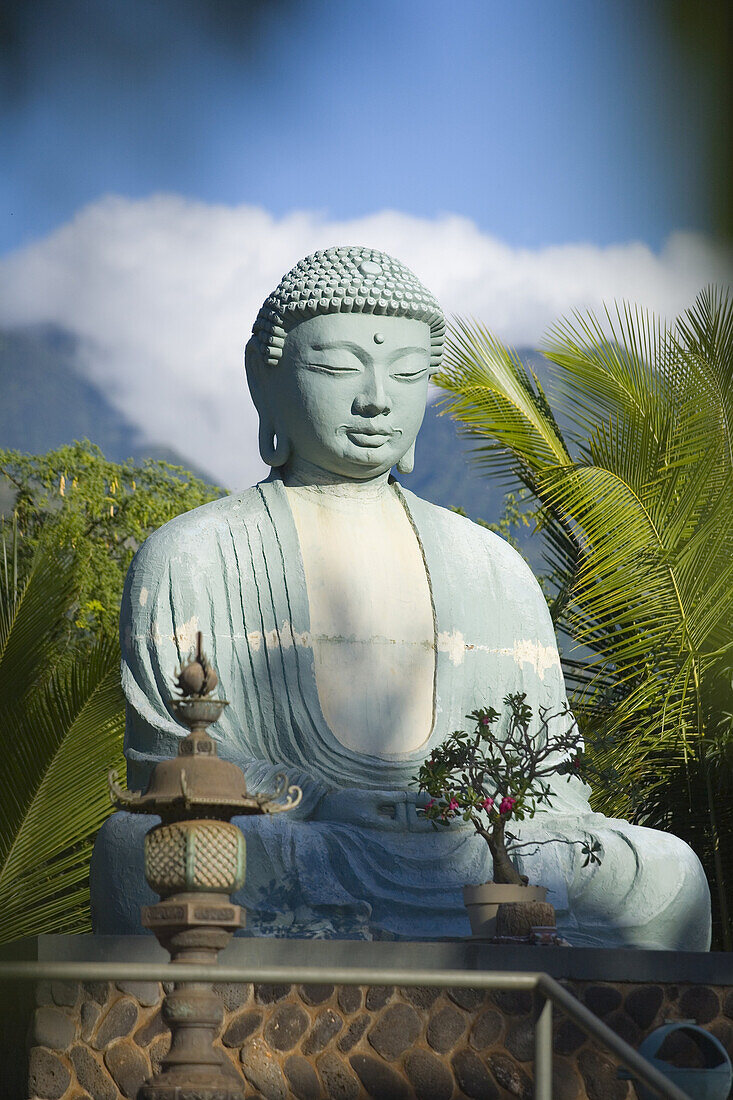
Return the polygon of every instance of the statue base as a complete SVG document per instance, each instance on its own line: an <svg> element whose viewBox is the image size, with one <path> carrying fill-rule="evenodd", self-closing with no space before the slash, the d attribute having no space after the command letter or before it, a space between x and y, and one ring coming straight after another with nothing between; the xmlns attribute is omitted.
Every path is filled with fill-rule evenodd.
<svg viewBox="0 0 733 1100"><path fill-rule="evenodd" d="M456 988L386 986L385 969L448 971L544 971L561 981L602 1020L637 1045L666 1018L697 1018L732 1051L733 954L611 950L494 944L470 939L429 943L333 941L235 938L220 956L220 965L243 970L357 967L375 976L360 987L329 984L324 976L318 984L291 983L286 976L274 984L222 981L214 987L224 1003L224 1019L214 1044L250 1093L293 1100L306 1095L373 1095L470 1095L480 1082L487 1095L503 1095L508 1080L531 1096L535 1006L529 993ZM27 1097L37 1100L49 1091L42 1086L50 1069L68 1086L65 1095L135 1096L135 1087L165 1086L175 1080L163 1063L172 1037L161 1015L163 991L158 981L119 981L38 983L38 1009L31 1030ZM555 1014L555 1092L556 1096L618 1095L617 1062L581 1033L569 1032L561 1012ZM153 937L48 936L38 939L39 961L152 965L166 961L167 955ZM12 1063L24 1061L22 1037L7 1045L10 1028L7 1016L0 1019L0 1062L6 1072ZM144 1086L151 1062L157 1075Z"/></svg>

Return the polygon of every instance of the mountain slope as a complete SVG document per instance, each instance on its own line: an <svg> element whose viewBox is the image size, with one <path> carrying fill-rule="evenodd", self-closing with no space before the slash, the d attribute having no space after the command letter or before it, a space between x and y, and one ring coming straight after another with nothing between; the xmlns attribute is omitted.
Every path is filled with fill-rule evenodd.
<svg viewBox="0 0 733 1100"><path fill-rule="evenodd" d="M168 448L147 443L138 429L108 402L102 390L82 377L76 368L77 342L74 336L55 326L32 326L0 331L0 391L3 396L0 402L0 447L32 453L42 453L78 439L87 438L99 445L107 458L119 462L131 457L137 460L150 457L185 466L208 482L215 480L209 474L196 469L186 457Z"/></svg>

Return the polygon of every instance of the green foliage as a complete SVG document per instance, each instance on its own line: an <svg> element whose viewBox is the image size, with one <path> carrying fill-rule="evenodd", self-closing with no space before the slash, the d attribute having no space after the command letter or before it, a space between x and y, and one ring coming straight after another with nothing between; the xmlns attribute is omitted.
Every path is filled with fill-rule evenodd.
<svg viewBox="0 0 733 1100"><path fill-rule="evenodd" d="M76 932L89 931L89 863L95 834L111 809L106 775L111 768L123 775L124 700L119 681L118 615L124 577L136 548L153 530L176 515L221 495L179 467L152 461L118 464L107 461L98 448L84 441L40 456L0 451L0 471L15 489L12 531L5 524L0 545L0 727L3 739L3 768L0 772L0 942L50 931Z"/></svg>
<svg viewBox="0 0 733 1100"><path fill-rule="evenodd" d="M113 638L117 635L120 602L124 578L135 551L150 533L173 517L223 495L219 489L204 483L182 468L149 459L137 466L131 461L119 464L106 460L99 448L84 440L41 455L31 455L0 449L0 472L16 490L15 509L20 537L21 566L27 566L42 536L49 546L62 553L73 550L76 562L78 595L75 624L82 633Z"/></svg>
<svg viewBox="0 0 733 1100"><path fill-rule="evenodd" d="M458 817L471 824L487 843L492 854L494 882L524 882L511 859L511 853L527 846L507 830L507 821L531 818L542 807L551 805L552 791L547 779L553 775L585 775L581 738L574 718L566 706L554 714L539 707L539 727L531 732L533 712L524 693L508 694L503 701L509 712L506 728L498 734L493 728L501 715L493 708L481 708L466 716L475 723L473 732L455 731L424 762L413 782L432 797L422 811L429 820L445 826ZM580 842L587 863L600 863L598 841L590 845Z"/></svg>
<svg viewBox="0 0 733 1100"><path fill-rule="evenodd" d="M733 305L728 296L711 288L670 328L641 310L623 306L602 318L577 314L552 328L543 352L555 366L562 402L574 426L563 436L549 400L537 378L480 325L459 322L452 333L443 371L435 380L450 394L446 406L471 436L484 441L477 456L484 470L528 491L535 501L554 583L551 609L556 623L590 654L587 660L572 653L563 660L568 681L575 688L574 706L599 766L615 773L618 782L595 788L594 805L605 812L676 832L695 846L717 891L717 917L725 945L730 946L726 885L733 877L733 822L730 760L733 645Z"/></svg>
<svg viewBox="0 0 733 1100"><path fill-rule="evenodd" d="M0 572L0 727L3 739L3 766L0 770L0 942L51 931L76 932L89 931L89 863L94 836L111 809L105 781L108 768L125 769L122 754L124 702L119 682L119 648L116 640L89 641L73 650L69 647L71 623L68 613L76 597L76 566L72 556L62 555L42 537L26 567L14 568L16 542L3 539Z"/></svg>

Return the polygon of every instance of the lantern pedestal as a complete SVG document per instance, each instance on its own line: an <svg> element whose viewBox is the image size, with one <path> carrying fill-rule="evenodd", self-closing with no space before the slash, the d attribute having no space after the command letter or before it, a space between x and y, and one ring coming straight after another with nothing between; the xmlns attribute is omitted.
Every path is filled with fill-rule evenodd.
<svg viewBox="0 0 733 1100"><path fill-rule="evenodd" d="M139 1090L138 1100L218 1100L242 1100L244 1093L241 1081L231 1066L214 1048L214 1041L221 1028L224 1015L221 1000L208 983L181 982L163 1000L162 1015L172 1032L171 1048L162 1063L162 1070ZM187 892L168 897L160 903L143 909L143 925L153 931L160 944L170 953L172 963L216 964L219 952L229 943L232 933L245 924L245 912L220 894Z"/></svg>

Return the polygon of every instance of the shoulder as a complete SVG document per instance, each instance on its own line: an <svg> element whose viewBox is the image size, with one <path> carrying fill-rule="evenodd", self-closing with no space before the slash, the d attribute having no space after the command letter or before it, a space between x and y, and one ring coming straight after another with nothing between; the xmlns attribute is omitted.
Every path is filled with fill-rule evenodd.
<svg viewBox="0 0 733 1100"><path fill-rule="evenodd" d="M429 561L437 563L445 576L454 600L459 593L475 607L495 607L497 615L510 617L516 631L523 636L540 640L555 650L556 642L550 612L543 592L528 563L505 539L467 518L432 504L401 489ZM467 604L467 614L472 614Z"/></svg>
<svg viewBox="0 0 733 1100"><path fill-rule="evenodd" d="M531 568L518 551L499 535L466 517L431 503L400 486L400 490L419 529L428 523L444 542L464 558L490 565L492 569L504 575L513 577L522 584L528 584L540 591Z"/></svg>
<svg viewBox="0 0 733 1100"><path fill-rule="evenodd" d="M205 559L232 527L233 522L247 527L249 522L255 522L263 507L263 499L260 486L256 485L241 492L218 499L175 517L152 533L139 549L131 565L131 572L158 570L170 562L193 558Z"/></svg>

